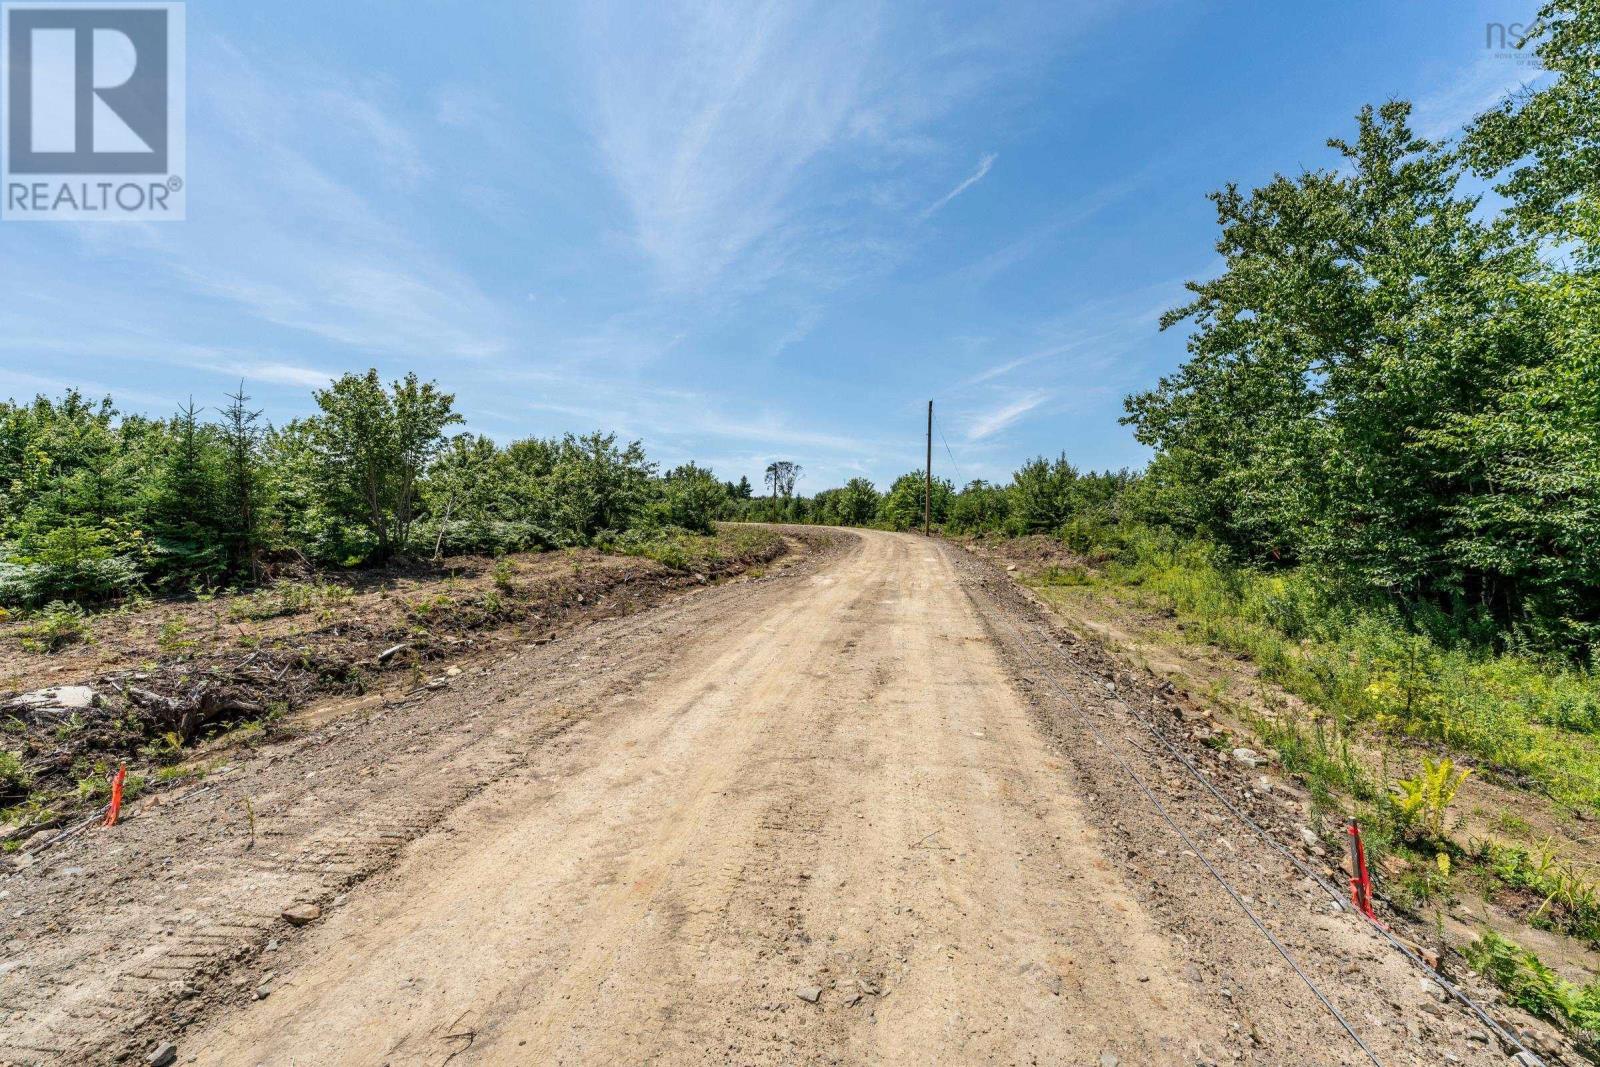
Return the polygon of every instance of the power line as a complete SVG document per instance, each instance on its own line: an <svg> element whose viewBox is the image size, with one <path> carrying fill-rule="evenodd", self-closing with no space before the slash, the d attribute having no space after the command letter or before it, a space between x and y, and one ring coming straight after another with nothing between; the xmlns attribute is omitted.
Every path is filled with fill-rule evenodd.
<svg viewBox="0 0 1600 1067"><path fill-rule="evenodd" d="M965 485L966 481L959 465L954 456L942 431L942 424L936 423L936 428L953 466L955 469L959 480L958 487L959 488Z"/></svg>

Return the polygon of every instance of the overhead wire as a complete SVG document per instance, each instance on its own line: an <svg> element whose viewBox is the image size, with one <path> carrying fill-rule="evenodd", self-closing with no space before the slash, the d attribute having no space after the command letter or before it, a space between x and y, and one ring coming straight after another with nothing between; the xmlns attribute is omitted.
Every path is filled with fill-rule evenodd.
<svg viewBox="0 0 1600 1067"><path fill-rule="evenodd" d="M936 412L934 422L939 435L958 477L958 487L966 485L965 478L942 430L942 426Z"/></svg>

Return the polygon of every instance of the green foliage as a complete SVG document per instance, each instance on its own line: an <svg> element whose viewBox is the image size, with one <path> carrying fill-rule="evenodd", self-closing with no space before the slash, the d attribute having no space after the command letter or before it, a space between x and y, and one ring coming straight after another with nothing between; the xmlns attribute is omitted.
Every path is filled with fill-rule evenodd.
<svg viewBox="0 0 1600 1067"><path fill-rule="evenodd" d="M29 622L17 630L23 649L34 652L55 652L70 644L92 639L92 626L85 612L79 605L55 600L48 605Z"/></svg>
<svg viewBox="0 0 1600 1067"><path fill-rule="evenodd" d="M924 471L918 470L903 475L896 479L880 502L877 519L892 530L904 530L922 529L924 518L924 502L927 495L926 477ZM932 525L942 526L948 519L955 494L952 483L947 479L933 478L931 495L928 499Z"/></svg>
<svg viewBox="0 0 1600 1067"><path fill-rule="evenodd" d="M607 433L516 441L505 447L475 434L444 435L457 416L450 395L412 375L385 386L375 371L344 376L314 396L319 413L275 428L265 425L240 388L209 423L191 401L167 421L120 415L108 399L92 404L73 391L56 401L40 397L28 405L0 403L0 605L28 608L56 601L85 605L134 597L146 588L203 592L253 585L285 558L325 566L355 566L406 554L490 553L585 545L658 526L707 534L737 496L749 497L749 481L726 486L705 468L688 462L659 477L639 442L622 443ZM289 583L229 606L235 619L261 619L323 607L324 592ZM807 502L785 498L777 503L804 512Z"/></svg>
<svg viewBox="0 0 1600 1067"><path fill-rule="evenodd" d="M1006 489L981 480L973 480L954 499L946 528L950 533L968 534L996 533L1006 528L1011 512L1011 495Z"/></svg>
<svg viewBox="0 0 1600 1067"><path fill-rule="evenodd" d="M841 525L862 526L868 525L875 519L881 504L881 498L873 483L868 479L857 477L849 480L836 497L834 514Z"/></svg>
<svg viewBox="0 0 1600 1067"><path fill-rule="evenodd" d="M691 462L675 468L666 475L661 484L655 512L663 524L708 535L713 529L713 522L725 509L728 499L727 489L710 471Z"/></svg>
<svg viewBox="0 0 1600 1067"><path fill-rule="evenodd" d="M606 550L651 559L675 571L706 574L726 559L758 560L772 557L782 540L770 531L755 529L728 529L715 536L698 535L686 530L667 528L631 531L614 540L602 543Z"/></svg>
<svg viewBox="0 0 1600 1067"><path fill-rule="evenodd" d="M406 546L415 516L418 485L429 465L445 446L444 428L462 420L453 410L453 396L439 391L433 383L420 383L414 373L385 390L375 369L363 375L346 374L327 389L313 394L323 415L309 424L310 455L318 473L314 486L322 504L339 519L364 526L374 544L375 558L386 559Z"/></svg>
<svg viewBox="0 0 1600 1067"><path fill-rule="evenodd" d="M1490 930L1483 930L1478 940L1466 946L1463 951L1471 965L1505 993L1510 1001L1531 1014L1554 1023L1578 1037L1588 1056L1594 1059L1596 1037L1600 1034L1600 983L1578 986L1562 978L1526 949Z"/></svg>
<svg viewBox="0 0 1600 1067"><path fill-rule="evenodd" d="M11 751L0 749L0 808L25 798L32 783L32 775L28 773L19 755Z"/></svg>
<svg viewBox="0 0 1600 1067"><path fill-rule="evenodd" d="M1600 890L1584 871L1564 858L1553 839L1546 839L1530 849L1503 843L1487 841L1476 843L1471 850L1471 856L1497 880L1507 886L1534 894L1542 901L1528 918L1534 926L1561 931L1600 946Z"/></svg>
<svg viewBox="0 0 1600 1067"><path fill-rule="evenodd" d="M1557 0L1544 4L1520 46L1533 50L1542 69L1557 75L1536 92L1515 93L1470 124L1464 146L1467 158L1480 176L1499 179L1497 191L1512 202L1511 218L1523 233L1557 242L1572 242L1583 268L1593 268L1597 249L1594 226L1600 175L1600 10L1585 0Z"/></svg>
<svg viewBox="0 0 1600 1067"><path fill-rule="evenodd" d="M228 617L234 621L258 621L328 609L346 603L354 597L354 591L347 586L322 581L302 582L285 580L234 598L228 605Z"/></svg>
<svg viewBox="0 0 1600 1067"><path fill-rule="evenodd" d="M1445 822L1449 807L1461 785L1470 774L1470 770L1455 770L1453 761L1446 757L1436 760L1424 757L1422 769L1413 777L1399 780L1394 784L1390 803L1402 828L1418 834L1427 841L1443 843L1447 836Z"/></svg>
<svg viewBox="0 0 1600 1067"><path fill-rule="evenodd" d="M171 619L161 626L158 636L158 645L165 653L176 653L195 646L195 642L185 636L188 629L187 624L181 619Z"/></svg>
<svg viewBox="0 0 1600 1067"><path fill-rule="evenodd" d="M1168 313L1163 325L1193 322L1188 361L1154 389L1127 399L1127 421L1156 454L1128 512L1212 541L1230 561L1272 566L1306 561L1357 596L1380 594L1438 634L1496 644L1586 651L1600 635L1600 292L1596 283L1594 203L1600 94L1596 92L1594 15L1573 4L1547 7L1535 38L1563 77L1548 89L1509 101L1472 128L1465 152L1414 135L1403 101L1363 110L1353 141L1331 141L1341 166L1274 180L1248 194L1231 185L1215 195L1224 271L1213 280L1191 284L1192 302ZM1484 219L1477 198L1459 191L1469 162L1484 176L1501 176L1514 206L1506 219ZM1547 263L1541 242L1556 238L1576 243L1574 257Z"/></svg>
<svg viewBox="0 0 1600 1067"><path fill-rule="evenodd" d="M114 523L93 528L72 521L63 526L31 534L27 543L31 547L0 560L0 602L24 606L62 598L97 601L131 593L142 582L141 570L130 554L119 553Z"/></svg>
<svg viewBox="0 0 1600 1067"><path fill-rule="evenodd" d="M1013 474L1009 524L1014 533L1053 532L1061 527L1075 512L1075 489L1079 473L1063 454L1052 462L1040 456L1031 460Z"/></svg>
<svg viewBox="0 0 1600 1067"><path fill-rule="evenodd" d="M1591 670L1539 655L1494 652L1471 644L1445 645L1410 628L1414 621L1380 599L1358 599L1313 569L1262 571L1227 564L1227 553L1203 542L1187 541L1164 532L1124 526L1117 553L1104 570L1106 585L1178 613L1189 637L1249 655L1265 677L1334 717L1339 723L1366 723L1382 731L1439 743L1517 777L1566 802L1600 807L1600 679Z"/></svg>
<svg viewBox="0 0 1600 1067"><path fill-rule="evenodd" d="M1051 564L1038 574L1035 580L1039 585L1049 587L1074 587L1091 585L1094 581L1089 571L1083 567L1062 567Z"/></svg>

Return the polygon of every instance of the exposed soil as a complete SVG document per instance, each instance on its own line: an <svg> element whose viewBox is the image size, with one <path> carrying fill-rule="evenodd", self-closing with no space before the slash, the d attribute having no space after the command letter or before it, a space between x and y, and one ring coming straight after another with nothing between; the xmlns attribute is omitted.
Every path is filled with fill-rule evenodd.
<svg viewBox="0 0 1600 1067"><path fill-rule="evenodd" d="M95 617L90 637L53 652L24 648L30 619L0 626L5 665L0 680L0 741L20 754L38 792L48 796L124 760L136 771L193 757L192 744L239 721L276 719L318 698L444 685L434 668L553 638L578 624L637 612L679 592L769 563L789 549L782 537L723 535L686 569L674 570L648 559L580 550L519 554L496 559L460 556L439 564L413 563L283 583L248 594L156 602ZM99 694L95 707L77 710L6 705L17 693L67 684L88 685ZM51 814L0 828L0 840L42 833L77 811L81 804L57 802Z"/></svg>
<svg viewBox="0 0 1600 1067"><path fill-rule="evenodd" d="M1348 1064L1370 1062L1138 791L1115 747L1385 1064L1506 1063L1505 1052L1348 912L1338 911L1279 856L1230 821L1182 768L1150 743L1145 716L1187 749L1220 787L1276 832L1302 815L1292 789L1252 792L1248 777L1187 740L1160 681L1059 630L1004 574L944 543L863 530L764 578L698 589L652 610L601 621L464 671L447 688L326 721L298 739L249 751L198 786L146 800L127 823L70 840L0 885L0 1062L111 1063L173 1040L181 1063L781 1063Z"/></svg>
<svg viewBox="0 0 1600 1067"><path fill-rule="evenodd" d="M1019 537L1004 537L988 536L957 539L957 543L978 555L998 562L1010 571L1019 570L1032 575L1051 567L1071 569L1084 567L1088 562L1083 556L1067 548L1058 538L1044 535L1028 535Z"/></svg>

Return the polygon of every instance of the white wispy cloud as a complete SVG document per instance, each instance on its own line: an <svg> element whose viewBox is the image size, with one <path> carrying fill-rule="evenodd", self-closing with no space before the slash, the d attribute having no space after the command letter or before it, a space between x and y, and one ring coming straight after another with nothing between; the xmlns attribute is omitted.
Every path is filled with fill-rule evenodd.
<svg viewBox="0 0 1600 1067"><path fill-rule="evenodd" d="M925 220L982 180L990 171L997 158L996 153L986 153L981 158L975 171L944 195L924 209L920 216L921 220Z"/></svg>
<svg viewBox="0 0 1600 1067"><path fill-rule="evenodd" d="M862 96L877 37L877 18L873 5L813 10L798 4L770 3L749 10L731 6L667 4L593 9L587 30L596 141L605 167L632 215L636 240L671 289L692 289L715 281L730 265L763 251L781 256L785 228L798 225L788 203L816 159L849 137L851 119Z"/></svg>
<svg viewBox="0 0 1600 1067"><path fill-rule="evenodd" d="M302 386L312 388L324 388L338 375L306 367L282 363L265 363L240 365L241 377L269 383Z"/></svg>
<svg viewBox="0 0 1600 1067"><path fill-rule="evenodd" d="M1453 69L1437 90L1418 96L1414 106L1415 130L1426 137L1438 139L1456 134L1470 121L1524 86L1537 84L1551 76L1547 72L1528 64L1532 53L1487 49L1464 69Z"/></svg>
<svg viewBox="0 0 1600 1067"><path fill-rule="evenodd" d="M972 418L967 425L966 438L968 442L977 442L989 437L1013 425L1051 398L1051 393L1044 391L1035 391L1007 402L998 407L980 413Z"/></svg>
<svg viewBox="0 0 1600 1067"><path fill-rule="evenodd" d="M37 320L0 336L0 353L37 357L47 354L65 361L90 359L104 366L116 363L155 365L180 368L215 377L225 383L238 381L317 388L325 386L339 375L283 359L261 359L258 353L233 347L204 345L181 342L134 323L109 323L96 333L63 336L57 324L48 320Z"/></svg>
<svg viewBox="0 0 1600 1067"><path fill-rule="evenodd" d="M982 156L978 172L929 208L928 162L949 156L952 147L940 134L940 122L1005 76L1018 77L1044 63L1065 35L1086 32L1091 16L1072 22L1043 22L1034 14L1002 6L926 18L875 0L846 6L797 0L711 5L675 0L640 6L599 2L588 6L574 50L590 87L589 125L600 168L619 194L629 221L629 237L670 295L717 293L726 299L781 283L785 292L832 292L903 260L917 243L916 223L983 178L996 161L993 154Z"/></svg>
<svg viewBox="0 0 1600 1067"><path fill-rule="evenodd" d="M408 127L386 111L375 99L358 89L335 87L312 93L310 98L318 109L354 135L353 142L365 141L375 152L385 178L411 190L430 174L430 170L415 136Z"/></svg>
<svg viewBox="0 0 1600 1067"><path fill-rule="evenodd" d="M1150 180L1156 171L1148 167L1118 181L1106 185L1078 198L1053 215L976 260L960 268L955 274L972 283L981 284L1044 250L1061 235L1087 222Z"/></svg>
<svg viewBox="0 0 1600 1067"><path fill-rule="evenodd" d="M243 54L227 42L213 39L192 58L211 90L191 110L191 169L205 175L204 196L192 208L205 214L186 225L125 230L115 253L165 271L187 296L242 312L256 320L372 356L479 358L509 349L507 316L467 275L417 238L413 222L429 176L414 134L372 86L334 83L327 74L305 75L291 64ZM369 150L349 153L352 130Z"/></svg>

